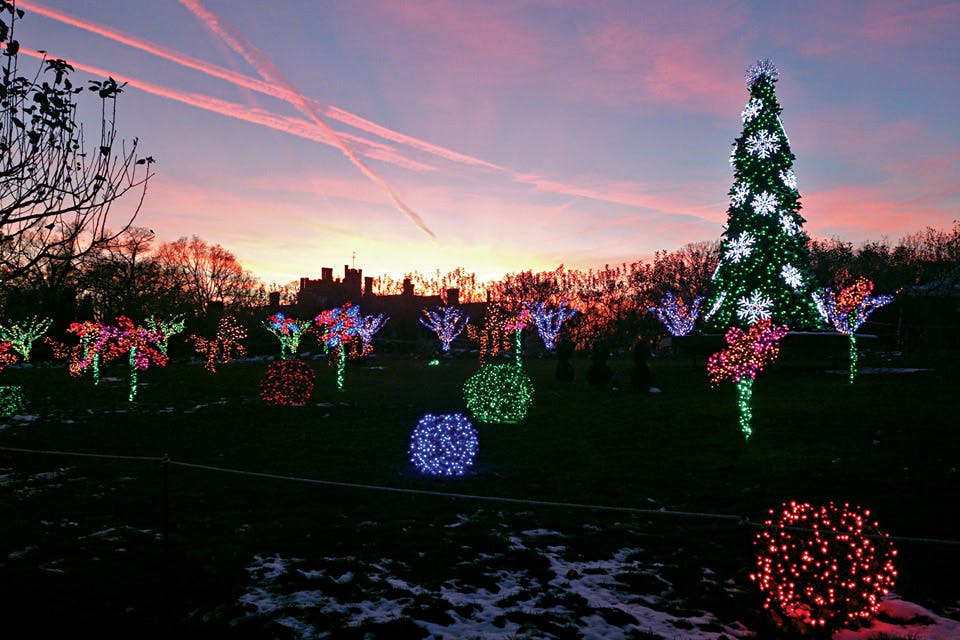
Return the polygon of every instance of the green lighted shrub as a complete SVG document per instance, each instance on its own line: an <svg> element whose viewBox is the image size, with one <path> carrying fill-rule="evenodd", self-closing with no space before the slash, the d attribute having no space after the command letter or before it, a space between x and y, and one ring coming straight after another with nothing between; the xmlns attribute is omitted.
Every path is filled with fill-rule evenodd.
<svg viewBox="0 0 960 640"><path fill-rule="evenodd" d="M24 410L24 401L21 386L0 386L0 417L8 417L22 413Z"/></svg>
<svg viewBox="0 0 960 640"><path fill-rule="evenodd" d="M467 380L464 386L464 396L467 408L479 423L514 423L522 421L532 403L534 390L530 378L523 370L512 363L482 365L477 373Z"/></svg>

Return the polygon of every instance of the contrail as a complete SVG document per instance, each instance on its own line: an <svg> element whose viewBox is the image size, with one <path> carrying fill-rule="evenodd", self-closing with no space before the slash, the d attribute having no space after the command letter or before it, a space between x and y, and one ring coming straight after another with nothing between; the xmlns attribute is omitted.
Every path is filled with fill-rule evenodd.
<svg viewBox="0 0 960 640"><path fill-rule="evenodd" d="M392 187L366 164L317 113L310 105L307 99L294 88L264 53L257 48L235 29L214 14L208 11L196 0L180 0L181 4L193 13L206 27L247 60L265 81L271 82L281 87L292 96L291 102L320 128L361 172L387 192L398 208L423 231L436 241L436 236L417 213L402 201Z"/></svg>
<svg viewBox="0 0 960 640"><path fill-rule="evenodd" d="M304 99L313 111L321 110L325 116L357 129L455 163L479 167L506 174L514 182L534 187L536 191L571 195L576 197L668 212L694 213L699 207L677 210L675 205L655 196L598 190L552 181L533 174L521 172L437 145L382 126L350 112L314 99L307 99L295 91L273 83L251 77L136 36L45 7L29 0L19 0L18 5L40 15L90 32L241 87L292 103ZM331 140L311 134L303 136L304 121L290 120L291 128L277 125L282 118L257 110L252 111L250 117L237 113L245 107L193 94L187 99L179 92L127 79L129 84L166 97L230 116L336 146ZM417 170L432 170L436 168L418 163L393 153L393 149L366 139L339 133L355 142L372 148L363 155ZM231 112L211 108L211 104L229 104Z"/></svg>
<svg viewBox="0 0 960 640"><path fill-rule="evenodd" d="M120 82L154 95L173 100L222 115L259 125L310 140L336 146L325 133L313 123L306 120L277 115L273 113L201 94L187 93L113 72L66 58L66 62L76 69L101 77L111 77ZM436 171L435 167L390 154L392 150L384 145L374 145L363 152L371 157L394 163L415 171ZM44 54L22 46L18 52L39 59L50 58L50 54ZM366 145L367 141L356 137L356 144Z"/></svg>
<svg viewBox="0 0 960 640"><path fill-rule="evenodd" d="M181 52L139 37L25 0L19 0L18 5L44 17L90 32L161 58L254 91L290 102L294 100L295 92L288 92L284 88L193 57ZM388 140L406 145L453 162L481 167L498 171L510 171L503 167L384 127L347 111L314 99L307 99L312 108L322 110L326 116L363 131L377 135Z"/></svg>

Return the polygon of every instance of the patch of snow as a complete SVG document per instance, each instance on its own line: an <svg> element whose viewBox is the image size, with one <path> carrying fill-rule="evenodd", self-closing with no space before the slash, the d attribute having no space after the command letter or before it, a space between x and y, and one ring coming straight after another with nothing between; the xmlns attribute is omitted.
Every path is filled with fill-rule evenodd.
<svg viewBox="0 0 960 640"><path fill-rule="evenodd" d="M939 616L916 604L901 600L895 594L891 594L881 603L880 612L881 617L889 618L892 623L874 619L869 626L856 630L841 630L833 635L833 640L867 640L878 634L883 633L898 637L916 637L923 640L955 640L960 637L960 621Z"/></svg>
<svg viewBox="0 0 960 640"><path fill-rule="evenodd" d="M857 374L895 374L912 373L928 371L932 371L932 369L926 368L883 367L865 367L857 369ZM849 375L849 369L830 369L825 372L829 374Z"/></svg>
<svg viewBox="0 0 960 640"><path fill-rule="evenodd" d="M530 530L521 531L521 534L530 537L543 537L552 536L565 537L564 534L554 531L546 529L534 529Z"/></svg>
<svg viewBox="0 0 960 640"><path fill-rule="evenodd" d="M35 421L39 419L39 415L22 414L24 415L18 415L12 416L12 419L19 422L31 422Z"/></svg>

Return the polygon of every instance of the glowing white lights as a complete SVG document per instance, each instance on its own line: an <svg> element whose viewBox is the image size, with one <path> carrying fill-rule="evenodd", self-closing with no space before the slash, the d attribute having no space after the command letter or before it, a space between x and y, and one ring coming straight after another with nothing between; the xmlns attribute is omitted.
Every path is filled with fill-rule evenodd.
<svg viewBox="0 0 960 640"><path fill-rule="evenodd" d="M479 444L477 431L468 419L462 413L436 415L426 414L418 422L412 433L408 451L411 463L422 473L435 476L462 476L472 468Z"/></svg>
<svg viewBox="0 0 960 640"><path fill-rule="evenodd" d="M745 79L748 85L752 85L761 80L767 78L774 82L779 81L779 73L775 66L770 59L765 58L759 60L748 68L745 75Z"/></svg>
<svg viewBox="0 0 960 640"><path fill-rule="evenodd" d="M419 318L420 323L435 332L442 344L442 352L449 352L452 341L462 332L469 322L469 316L457 307L449 306L445 307L438 307L436 311L423 311L425 318Z"/></svg>
<svg viewBox="0 0 960 640"><path fill-rule="evenodd" d="M796 234L800 231L800 228L796 221L795 217L788 211L780 212L779 221L781 228L787 235L792 236Z"/></svg>
<svg viewBox="0 0 960 640"><path fill-rule="evenodd" d="M755 238L747 232L743 232L738 236L730 241L727 246L724 254L725 258L734 263L738 263L752 253L755 242Z"/></svg>
<svg viewBox="0 0 960 640"><path fill-rule="evenodd" d="M751 203L751 205L755 213L759 215L765 216L776 211L778 203L776 195L768 192L764 191L754 197Z"/></svg>
<svg viewBox="0 0 960 640"><path fill-rule="evenodd" d="M757 116L762 110L762 102L756 98L752 98L747 104L741 114L742 122L747 123Z"/></svg>
<svg viewBox="0 0 960 640"><path fill-rule="evenodd" d="M731 202L734 207L742 206L746 201L750 192L750 187L748 183L744 182L738 182L734 187L732 196L731 197Z"/></svg>
<svg viewBox="0 0 960 640"><path fill-rule="evenodd" d="M753 155L765 159L769 157L780 149L780 141L777 135L766 130L762 130L757 133L748 137L745 143L748 152Z"/></svg>
<svg viewBox="0 0 960 640"><path fill-rule="evenodd" d="M787 169L779 171L779 176L783 184L788 188L793 190L797 190L798 184L796 176L792 169Z"/></svg>
<svg viewBox="0 0 960 640"><path fill-rule="evenodd" d="M770 319L773 306L773 300L765 296L758 290L754 290L749 297L745 296L738 299L737 308L737 316L751 325L762 319Z"/></svg>
<svg viewBox="0 0 960 640"><path fill-rule="evenodd" d="M797 290L802 286L803 282L801 273L797 268L790 264L786 264L781 268L780 276L785 282L795 290Z"/></svg>

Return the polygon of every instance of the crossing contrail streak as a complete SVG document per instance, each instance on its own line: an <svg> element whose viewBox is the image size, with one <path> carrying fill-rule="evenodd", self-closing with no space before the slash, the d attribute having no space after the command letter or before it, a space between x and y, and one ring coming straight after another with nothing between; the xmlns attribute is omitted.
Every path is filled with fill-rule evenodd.
<svg viewBox="0 0 960 640"><path fill-rule="evenodd" d="M282 87L199 59L184 53L139 37L25 0L19 0L18 5L44 17L84 30L233 84L266 95L291 102L295 99L295 92L289 92ZM307 99L312 108L323 110L324 115L355 128L379 136L384 139L409 146L453 162L479 166L502 171L507 170L485 161L404 134L379 125L347 111L314 99ZM376 144L365 140L366 144Z"/></svg>
<svg viewBox="0 0 960 640"><path fill-rule="evenodd" d="M246 106L201 94L187 93L113 72L66 58L66 62L76 69L101 77L111 77L120 82L157 96L173 100L222 115L260 125L299 137L334 146L336 146L323 131L310 121L278 115L271 112ZM391 157L389 147L375 146L365 150L366 155L404 166L415 171L432 171L436 168L399 156ZM44 54L26 47L21 47L19 53L40 59L49 58L49 54ZM365 145L367 141L357 138L355 142L359 145Z"/></svg>
<svg viewBox="0 0 960 640"><path fill-rule="evenodd" d="M328 126L304 96L295 90L269 58L235 29L220 18L207 10L196 0L180 0L181 4L188 8L206 27L247 60L264 80L280 86L291 95L291 103L318 126L362 173L387 192L395 204L409 219L434 240L436 236L419 215L400 199L397 193L386 181L370 168L336 132Z"/></svg>
<svg viewBox="0 0 960 640"><path fill-rule="evenodd" d="M30 0L20 0L17 5L42 16L73 26L244 88L292 103L304 99L314 113L321 111L326 117L386 140L407 146L448 161L503 173L516 183L532 186L536 191L569 195L581 198L673 213L682 213L701 218L705 206L679 206L667 199L638 192L613 191L606 189L591 189L550 180L538 175L514 170L395 131L340 108L304 96L281 85L255 78L199 59L163 45L44 6ZM237 118L335 146L334 142L309 130L307 122L284 118L256 109L243 113L244 106L194 94L188 94L127 78L129 84L158 95ZM422 171L436 168L403 157L391 147L360 137L338 133L356 144L368 147L363 155L411 169ZM118 75L99 71L99 75Z"/></svg>

